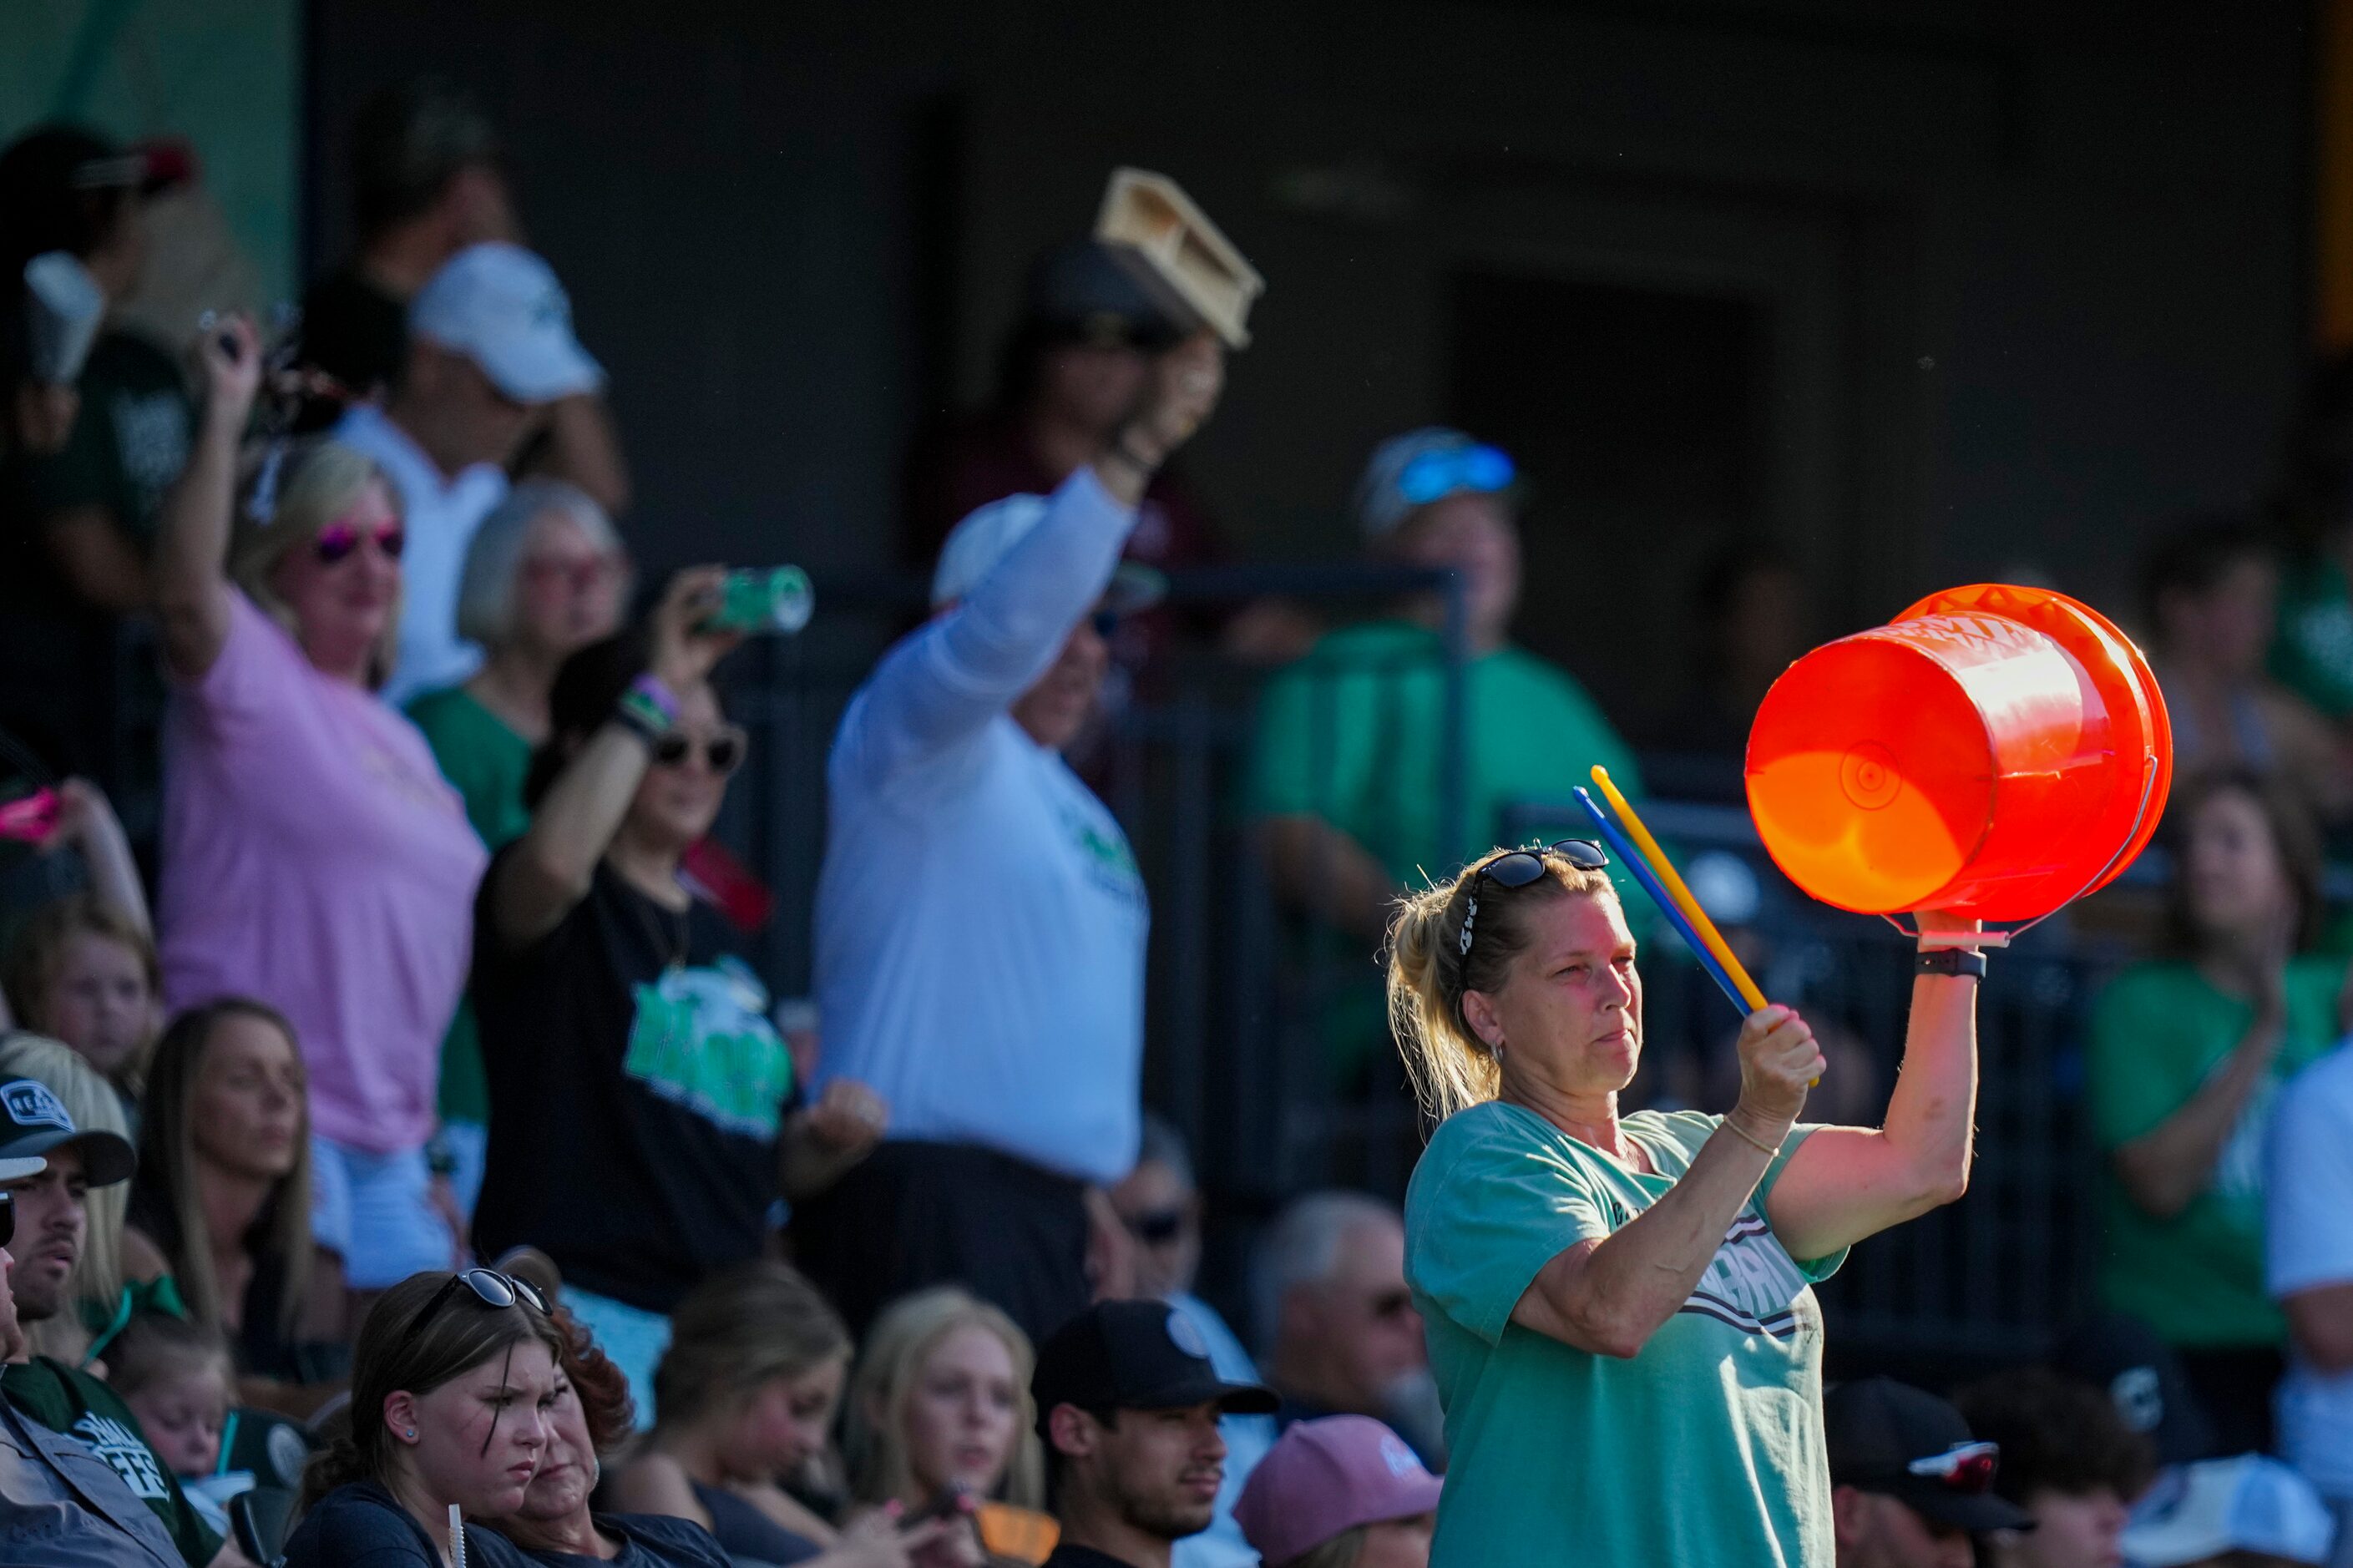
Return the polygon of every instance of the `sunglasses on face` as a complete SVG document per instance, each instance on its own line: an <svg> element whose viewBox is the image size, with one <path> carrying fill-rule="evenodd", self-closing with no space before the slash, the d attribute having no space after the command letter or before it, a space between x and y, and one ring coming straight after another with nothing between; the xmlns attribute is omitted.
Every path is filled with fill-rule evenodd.
<svg viewBox="0 0 2353 1568"><path fill-rule="evenodd" d="M1422 505L1459 492L1493 493L1508 488L1515 479L1515 467L1508 455L1493 446L1476 445L1460 448L1424 452L1407 462L1398 479L1399 494L1412 505Z"/></svg>
<svg viewBox="0 0 2353 1568"><path fill-rule="evenodd" d="M398 521L386 521L365 532L353 525L341 522L331 523L319 531L312 542L312 552L322 564L332 566L349 558L357 551L364 536L372 538L378 551L390 560L398 561L405 544L405 530Z"/></svg>
<svg viewBox="0 0 2353 1568"><path fill-rule="evenodd" d="M14 1238L16 1225L16 1211L13 1193L0 1192L0 1247L5 1247Z"/></svg>
<svg viewBox="0 0 2353 1568"><path fill-rule="evenodd" d="M723 777L732 773L744 760L747 745L745 734L739 727L728 726L702 740L701 751L711 772ZM653 760L659 765L670 768L683 765L696 747L692 737L674 730L662 735L653 746Z"/></svg>
<svg viewBox="0 0 2353 1568"><path fill-rule="evenodd" d="M1156 1247L1167 1245L1178 1238L1185 1222L1187 1213L1181 1207L1151 1211L1129 1216L1126 1221L1127 1226L1139 1241L1147 1246Z"/></svg>
<svg viewBox="0 0 2353 1568"><path fill-rule="evenodd" d="M462 1286L470 1292L480 1305L491 1310L505 1310L523 1303L545 1316L550 1310L544 1296L531 1282L489 1268L477 1267L454 1274L432 1297L411 1323L403 1339L413 1338Z"/></svg>
<svg viewBox="0 0 2353 1568"><path fill-rule="evenodd" d="M1600 844L1588 839L1563 839L1545 847L1515 850L1495 857L1473 874L1466 910L1458 937L1458 954L1466 963L1474 941L1474 923L1478 910L1477 894L1480 882L1487 879L1506 889L1522 889L1544 877L1546 856L1556 857L1581 869L1605 869L1611 862Z"/></svg>
<svg viewBox="0 0 2353 1568"><path fill-rule="evenodd" d="M1948 1490L1973 1495L1983 1494L1991 1489L1998 1467L1999 1446L1991 1442L1979 1441L1958 1444L1943 1453L1912 1460L1905 1467L1909 1474L1937 1480Z"/></svg>

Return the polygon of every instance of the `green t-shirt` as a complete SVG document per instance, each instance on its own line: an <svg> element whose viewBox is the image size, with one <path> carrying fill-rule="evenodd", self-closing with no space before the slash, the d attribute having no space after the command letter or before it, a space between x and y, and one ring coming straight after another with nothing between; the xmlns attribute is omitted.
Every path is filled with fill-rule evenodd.
<svg viewBox="0 0 2353 1568"><path fill-rule="evenodd" d="M1471 662L1466 670L1465 844L1444 844L1440 816L1445 683L1443 647L1438 634L1408 622L1381 621L1332 632L1301 660L1271 678L1261 696L1249 808L1253 816L1314 815L1351 835L1403 885L1451 871L1464 857L1502 842L1544 834L1554 826L1507 824L1511 808L1532 802L1565 802L1598 762L1631 797L1642 794L1633 756L1595 703L1567 674L1525 650L1508 646ZM1590 824L1569 805L1548 837L1590 837Z"/></svg>
<svg viewBox="0 0 2353 1568"><path fill-rule="evenodd" d="M2327 715L2341 718L2353 713L2353 592L2337 562L2325 558L2308 558L2291 564L2282 576L2276 632L2270 657L2272 672L2284 685Z"/></svg>
<svg viewBox="0 0 2353 1568"><path fill-rule="evenodd" d="M1435 1132L1411 1179L1406 1206L1408 1279L1421 1314L1443 1405L1450 1461L1431 1560L1432 1568L1570 1562L1623 1564L1824 1565L1835 1558L1821 1402L1822 1318L1809 1283L1831 1273L1844 1257L1793 1262L1763 1217L1768 1193L1812 1127L1794 1129L1688 1301L1629 1360L1586 1352L1509 1321L1514 1309L1544 1264L1576 1243L1610 1234L1660 1199L1722 1119L1693 1111L1640 1111L1623 1118L1623 1132L1644 1147L1661 1175L1638 1174L1520 1107L1493 1101L1451 1116Z"/></svg>
<svg viewBox="0 0 2353 1568"><path fill-rule="evenodd" d="M1591 699L1568 675L1525 650L1508 646L1468 663L1465 672L1464 844L1445 843L1440 797L1446 679L1443 643L1436 633L1411 623L1387 619L1325 635L1306 657L1271 678L1261 697L1246 806L1250 816L1312 815L1348 834L1384 867L1397 886L1418 888L1492 846L1595 833L1569 795L1598 762L1632 798L1644 793L1632 755ZM1388 1034L1380 973L1366 954L1352 949L1326 954L1343 989L1316 998L1317 1024L1335 1078L1347 1083L1366 1058L1388 1049ZM1564 805L1556 819L1535 823L1515 808L1546 802Z"/></svg>
<svg viewBox="0 0 2353 1568"><path fill-rule="evenodd" d="M148 1444L137 1418L108 1384L46 1356L26 1363L7 1364L0 1374L0 1392L29 1420L85 1443L156 1514L185 1561L195 1568L209 1563L221 1549L222 1540L197 1517L174 1475Z"/></svg>
<svg viewBox="0 0 2353 1568"><path fill-rule="evenodd" d="M469 821L487 848L494 852L522 834L531 819L522 799L532 752L531 743L461 687L454 687L422 694L406 710L425 736L445 777L461 795ZM462 998L444 1039L437 1108L443 1121L486 1124L490 1104L471 996Z"/></svg>
<svg viewBox="0 0 2353 1568"><path fill-rule="evenodd" d="M2104 1173L2102 1288L2109 1305L2145 1319L2169 1342L2189 1347L2282 1343L2284 1321L2265 1290L2263 1274L2263 1147L2274 1095L2284 1079L2330 1047L2336 1038L2336 995L2344 973L2344 961L2307 956L2292 961L2286 975L2287 1030L2267 1081L2253 1095L2226 1143L2209 1186L2172 1220L2156 1219L2132 1201L2111 1171ZM2095 1139L2104 1153L2148 1132L2182 1107L2241 1040L2254 1018L2252 1002L2220 992L2187 962L2142 963L2118 976L2099 997L2093 1020L2089 1064L2090 1106Z"/></svg>

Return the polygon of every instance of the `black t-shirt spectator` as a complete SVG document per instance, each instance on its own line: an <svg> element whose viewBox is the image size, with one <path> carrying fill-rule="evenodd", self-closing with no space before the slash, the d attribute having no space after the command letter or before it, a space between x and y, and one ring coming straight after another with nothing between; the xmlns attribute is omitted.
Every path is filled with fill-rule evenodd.
<svg viewBox="0 0 2353 1568"><path fill-rule="evenodd" d="M326 372L353 395L369 398L389 388L398 376L406 356L406 304L382 290L355 268L347 266L318 280L305 297L301 327L301 362Z"/></svg>
<svg viewBox="0 0 2353 1568"><path fill-rule="evenodd" d="M475 1218L475 1246L485 1258L526 1242L550 1254L569 1284L665 1315L708 1272L760 1255L778 1186L778 1130L798 1100L788 1051L768 1016L769 999L718 913L698 901L681 915L648 897L600 862L589 893L544 939L517 952L498 942L487 905L478 906L472 992L491 1100L486 1173ZM495 858L482 887L497 887L501 862Z"/></svg>

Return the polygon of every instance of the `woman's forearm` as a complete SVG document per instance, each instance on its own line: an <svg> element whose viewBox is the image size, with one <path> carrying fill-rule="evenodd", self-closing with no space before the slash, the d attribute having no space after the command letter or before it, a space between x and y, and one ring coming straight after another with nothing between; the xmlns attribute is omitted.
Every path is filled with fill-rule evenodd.
<svg viewBox="0 0 2353 1568"><path fill-rule="evenodd" d="M2260 1016L2221 1067L2205 1080L2185 1104L2151 1131L2116 1148L2111 1159L2117 1176L2137 1205L2160 1220L2174 1217L2208 1187L2224 1147L2253 1094L2269 1071L2284 1028L2284 1020Z"/></svg>
<svg viewBox="0 0 2353 1568"><path fill-rule="evenodd" d="M181 474L167 491L160 508L152 571L155 606L165 658L181 679L195 680L209 669L226 639L229 619L227 554L230 535L238 426L227 410L208 405Z"/></svg>
<svg viewBox="0 0 2353 1568"><path fill-rule="evenodd" d="M1914 981L1904 1057L1883 1124L1883 1135L1897 1151L1912 1176L1920 1211L1957 1199L1966 1187L1971 1167L1974 1114L1978 1088L1976 1004L1979 983L1972 976L1920 973Z"/></svg>
<svg viewBox="0 0 2353 1568"><path fill-rule="evenodd" d="M511 856L500 863L498 885L491 889L491 910L500 939L512 946L524 946L554 929L589 891L596 869L619 829L651 761L650 746L639 734L616 720L599 728L557 776L534 812L531 826Z"/></svg>
<svg viewBox="0 0 2353 1568"><path fill-rule="evenodd" d="M1638 1354L1651 1334L1685 1304L1769 1164L1770 1155L1788 1130L1744 1125L1756 1142L1727 1121L1705 1142L1685 1173L1660 1200L1606 1238L1567 1250L1541 1269L1514 1318L1530 1328L1596 1353L1625 1358Z"/></svg>

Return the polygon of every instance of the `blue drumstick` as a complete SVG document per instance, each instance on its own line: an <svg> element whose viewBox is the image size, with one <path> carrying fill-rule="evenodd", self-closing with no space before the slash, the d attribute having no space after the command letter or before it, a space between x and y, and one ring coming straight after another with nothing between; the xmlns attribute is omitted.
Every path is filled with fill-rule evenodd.
<svg viewBox="0 0 2353 1568"><path fill-rule="evenodd" d="M1584 787L1575 786L1573 794L1593 820L1612 854L1651 897L1664 918L1679 931L1698 964L1721 988L1745 1019L1749 1012L1748 1005L1724 969L1719 965L1641 854L1609 819Z"/></svg>

